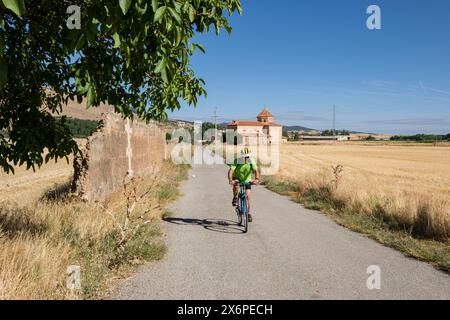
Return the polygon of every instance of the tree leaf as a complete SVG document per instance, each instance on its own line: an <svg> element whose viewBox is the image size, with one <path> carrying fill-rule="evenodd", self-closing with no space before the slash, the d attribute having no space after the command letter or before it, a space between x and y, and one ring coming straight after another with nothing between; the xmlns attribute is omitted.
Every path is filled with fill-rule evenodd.
<svg viewBox="0 0 450 320"><path fill-rule="evenodd" d="M167 73L166 68L165 68L161 70L161 76L164 82L165 83L167 84L169 82Z"/></svg>
<svg viewBox="0 0 450 320"><path fill-rule="evenodd" d="M129 46L127 45L126 44L123 48L123 53L125 57L126 67L128 68L130 66L131 60L131 51Z"/></svg>
<svg viewBox="0 0 450 320"><path fill-rule="evenodd" d="M75 47L75 50L79 50L83 48L85 46L86 42L86 38L84 33L82 33L78 39Z"/></svg>
<svg viewBox="0 0 450 320"><path fill-rule="evenodd" d="M86 108L90 108L94 103L95 99L95 94L94 90L92 86L90 86L87 93L87 103Z"/></svg>
<svg viewBox="0 0 450 320"><path fill-rule="evenodd" d="M200 5L200 0L194 0L194 5L196 9L199 9Z"/></svg>
<svg viewBox="0 0 450 320"><path fill-rule="evenodd" d="M114 46L114 48L118 48L120 47L120 43L121 43L119 34L117 32L113 34Z"/></svg>
<svg viewBox="0 0 450 320"><path fill-rule="evenodd" d="M206 51L204 47L202 46L204 45L199 44L195 44L196 47L205 54Z"/></svg>
<svg viewBox="0 0 450 320"><path fill-rule="evenodd" d="M156 72L154 73L161 73L164 68L165 70L166 66L166 62L164 58L162 58L156 67L154 71Z"/></svg>
<svg viewBox="0 0 450 320"><path fill-rule="evenodd" d="M122 11L124 15L126 15L131 5L132 1L133 0L119 0L119 4Z"/></svg>
<svg viewBox="0 0 450 320"><path fill-rule="evenodd" d="M182 38L182 30L178 27L175 28L176 33L175 46L179 46L180 42L181 44Z"/></svg>
<svg viewBox="0 0 450 320"><path fill-rule="evenodd" d="M174 9L169 7L170 8L168 8L170 12L175 19L179 24L182 24L182 21L180 16Z"/></svg>
<svg viewBox="0 0 450 320"><path fill-rule="evenodd" d="M165 6L160 7L155 13L154 20L154 22L156 22L160 21L163 17L167 9L167 7Z"/></svg>
<svg viewBox="0 0 450 320"><path fill-rule="evenodd" d="M153 12L156 12L158 9L159 5L159 1L157 0L152 0L152 6Z"/></svg>
<svg viewBox="0 0 450 320"><path fill-rule="evenodd" d="M195 19L196 15L196 11L194 7L191 4L189 7L189 17L191 24Z"/></svg>
<svg viewBox="0 0 450 320"><path fill-rule="evenodd" d="M141 7L141 4L137 2L135 5L135 8L137 12L141 15L144 15L147 11L148 7L147 3L144 3L144 7Z"/></svg>
<svg viewBox="0 0 450 320"><path fill-rule="evenodd" d="M8 77L8 68L7 64L0 60L0 89L7 83Z"/></svg>
<svg viewBox="0 0 450 320"><path fill-rule="evenodd" d="M9 9L15 13L16 15L21 16L25 13L26 9L24 0L2 0L3 3L6 8Z"/></svg>

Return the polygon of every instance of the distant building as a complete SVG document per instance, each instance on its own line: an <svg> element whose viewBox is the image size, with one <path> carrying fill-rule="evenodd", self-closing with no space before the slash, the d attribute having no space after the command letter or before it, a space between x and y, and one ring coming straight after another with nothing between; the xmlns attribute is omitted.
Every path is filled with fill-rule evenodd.
<svg viewBox="0 0 450 320"><path fill-rule="evenodd" d="M252 141L257 142L259 137L264 136L270 144L277 144L282 143L282 130L283 126L275 123L275 118L266 106L263 111L257 116L257 121L234 121L228 124L227 128L233 130L242 137L242 142L244 145L248 145L252 143Z"/></svg>
<svg viewBox="0 0 450 320"><path fill-rule="evenodd" d="M369 137L373 137L376 141L390 141L392 135L382 134L372 134L360 133L358 134L351 134L350 136L350 140L355 141L365 140Z"/></svg>
<svg viewBox="0 0 450 320"><path fill-rule="evenodd" d="M335 136L300 136L300 140L317 141L348 141L350 140L350 136L342 136L339 135Z"/></svg>

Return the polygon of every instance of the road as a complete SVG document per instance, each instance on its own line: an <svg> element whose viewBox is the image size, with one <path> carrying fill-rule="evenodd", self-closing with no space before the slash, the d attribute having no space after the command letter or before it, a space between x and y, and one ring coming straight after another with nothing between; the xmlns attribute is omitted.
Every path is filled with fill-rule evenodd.
<svg viewBox="0 0 450 320"><path fill-rule="evenodd" d="M175 215L164 223L168 252L162 261L145 266L135 275L125 281L117 290L115 299L328 299L450 299L450 276L435 269L428 264L406 257L401 253L385 247L366 237L339 226L323 214L307 209L283 196L278 195L258 186L253 190L254 222L250 225L248 234L243 234L241 228L236 225L237 218L231 205L230 188L227 183L225 166L197 166L191 171L189 180L184 184L182 191L183 195L171 208ZM367 268L373 265L380 266L381 273L379 290L368 290L367 285Z"/></svg>

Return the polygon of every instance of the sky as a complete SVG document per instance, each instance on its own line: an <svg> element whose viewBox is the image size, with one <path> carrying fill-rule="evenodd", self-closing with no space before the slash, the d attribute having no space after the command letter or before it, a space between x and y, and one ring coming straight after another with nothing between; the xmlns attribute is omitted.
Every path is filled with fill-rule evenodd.
<svg viewBox="0 0 450 320"><path fill-rule="evenodd" d="M220 123L235 120L255 120L257 114L266 106L272 111L278 123L285 125L299 125L316 129L328 129L332 127L333 105L336 105L336 128L375 133L402 134L429 133L450 133L450 0L347 0L343 1L329 0L242 0L243 16L233 15L230 20L234 31L229 36L224 30L219 37L212 33L196 36L195 41L200 42L206 48L206 54L196 53L192 60L192 66L198 77L205 78L208 97L200 100L196 108L184 105L182 110L169 114L169 118L190 120L211 121L216 107ZM369 5L378 5L381 10L381 30L368 30L366 23L370 15L366 12Z"/></svg>

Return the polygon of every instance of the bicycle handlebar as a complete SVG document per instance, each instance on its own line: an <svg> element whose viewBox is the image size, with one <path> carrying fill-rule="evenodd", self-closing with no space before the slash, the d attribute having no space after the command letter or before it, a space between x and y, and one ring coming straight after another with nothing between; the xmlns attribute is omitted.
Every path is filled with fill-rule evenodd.
<svg viewBox="0 0 450 320"><path fill-rule="evenodd" d="M256 185L258 184L254 183L254 181L249 182L247 183L243 183L237 180L232 181L236 184L239 184L239 186L255 185Z"/></svg>

